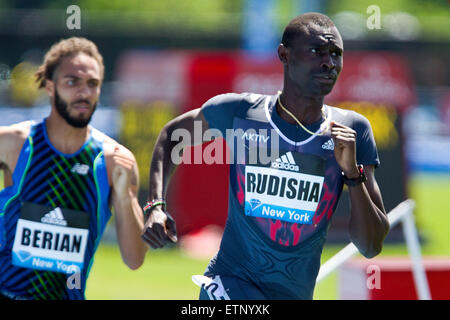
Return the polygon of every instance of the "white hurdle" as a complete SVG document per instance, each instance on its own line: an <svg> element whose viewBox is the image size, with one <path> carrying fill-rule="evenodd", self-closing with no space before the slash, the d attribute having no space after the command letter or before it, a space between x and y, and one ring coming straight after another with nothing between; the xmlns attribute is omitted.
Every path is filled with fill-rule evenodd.
<svg viewBox="0 0 450 320"><path fill-rule="evenodd" d="M419 300L431 300L431 296L425 270L423 265L419 242L414 217L413 211L415 207L415 202L411 198L402 202L388 213L388 217L391 228L400 222L402 222L403 231L405 238L409 255L412 261L414 281ZM316 281L318 283L328 276L350 258L358 252L358 250L354 244L350 243L335 255L323 264L320 268Z"/></svg>

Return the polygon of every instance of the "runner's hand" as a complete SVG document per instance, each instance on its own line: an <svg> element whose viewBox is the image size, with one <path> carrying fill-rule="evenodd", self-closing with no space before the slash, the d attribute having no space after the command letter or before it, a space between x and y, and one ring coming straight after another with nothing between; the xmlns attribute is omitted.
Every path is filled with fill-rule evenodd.
<svg viewBox="0 0 450 320"><path fill-rule="evenodd" d="M334 152L335 158L341 169L347 177L354 177L359 175L359 171L357 167L356 158L356 131L348 127L333 121L331 121L331 136L334 142L335 146Z"/></svg>
<svg viewBox="0 0 450 320"><path fill-rule="evenodd" d="M135 163L132 157L120 151L119 147L115 146L113 157L114 165L111 176L113 189L116 194L120 199L124 198L126 199L130 197L130 185L137 186L136 177L133 172L133 167Z"/></svg>
<svg viewBox="0 0 450 320"><path fill-rule="evenodd" d="M163 211L161 207L158 206L153 208L148 211L145 218L146 220L141 238L154 249L164 247L168 243L177 243L176 224L174 220L169 213Z"/></svg>

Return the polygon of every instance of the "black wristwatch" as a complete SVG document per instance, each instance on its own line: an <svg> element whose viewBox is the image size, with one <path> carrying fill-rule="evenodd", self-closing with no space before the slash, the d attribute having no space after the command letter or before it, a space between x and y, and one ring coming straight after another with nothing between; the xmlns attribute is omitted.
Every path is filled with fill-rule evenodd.
<svg viewBox="0 0 450 320"><path fill-rule="evenodd" d="M357 186L367 180L364 169L363 165L358 165L359 176L356 178L350 179L345 176L344 172L342 172L342 177L345 184L350 187Z"/></svg>

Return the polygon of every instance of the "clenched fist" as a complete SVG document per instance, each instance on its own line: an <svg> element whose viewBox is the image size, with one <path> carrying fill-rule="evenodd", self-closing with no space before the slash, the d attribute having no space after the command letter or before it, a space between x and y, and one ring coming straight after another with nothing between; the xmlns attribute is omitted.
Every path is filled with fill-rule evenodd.
<svg viewBox="0 0 450 320"><path fill-rule="evenodd" d="M143 240L153 248L160 248L164 247L168 243L173 243L177 242L176 228L176 224L173 218L166 211L165 213L159 205L149 210L146 215L146 221L144 227L143 232L141 236Z"/></svg>
<svg viewBox="0 0 450 320"><path fill-rule="evenodd" d="M113 155L113 160L114 166L112 172L112 184L117 195L121 197L126 195L127 192L129 192L129 185L136 185L136 180L135 176L133 172L134 160L130 157L125 154L120 152L119 147L115 147Z"/></svg>
<svg viewBox="0 0 450 320"><path fill-rule="evenodd" d="M354 178L359 176L359 172L357 167L356 158L356 131L348 127L338 123L332 120L330 124L331 128L331 136L335 145L334 152L335 158L341 169L348 178Z"/></svg>

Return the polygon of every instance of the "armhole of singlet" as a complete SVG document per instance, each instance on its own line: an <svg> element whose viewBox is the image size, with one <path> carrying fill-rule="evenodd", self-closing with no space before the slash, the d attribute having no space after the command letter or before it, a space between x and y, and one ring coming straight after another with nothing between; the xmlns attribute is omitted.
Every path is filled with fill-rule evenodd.
<svg viewBox="0 0 450 320"><path fill-rule="evenodd" d="M20 193L22 189L25 178L33 156L34 147L33 140L31 134L30 134L25 141L18 158L16 166L13 173L13 181L15 180L18 181L18 184L13 183L13 185L5 188L0 192L5 193L9 192L14 193L4 204L1 208L0 215L3 215L6 209L11 202L17 198ZM15 176L19 176L21 178L18 178ZM28 155L26 154L28 151Z"/></svg>
<svg viewBox="0 0 450 320"><path fill-rule="evenodd" d="M97 250L104 230L106 227L108 221L112 215L109 205L109 200L110 188L108 181L106 163L103 150L95 157L93 164L93 173L96 189L98 201L96 210L97 226L97 234L94 246L94 252ZM101 142L102 146L104 140L105 135L93 128L92 137ZM93 254L91 259L89 262L87 269L86 277L88 277L91 269L95 254Z"/></svg>

